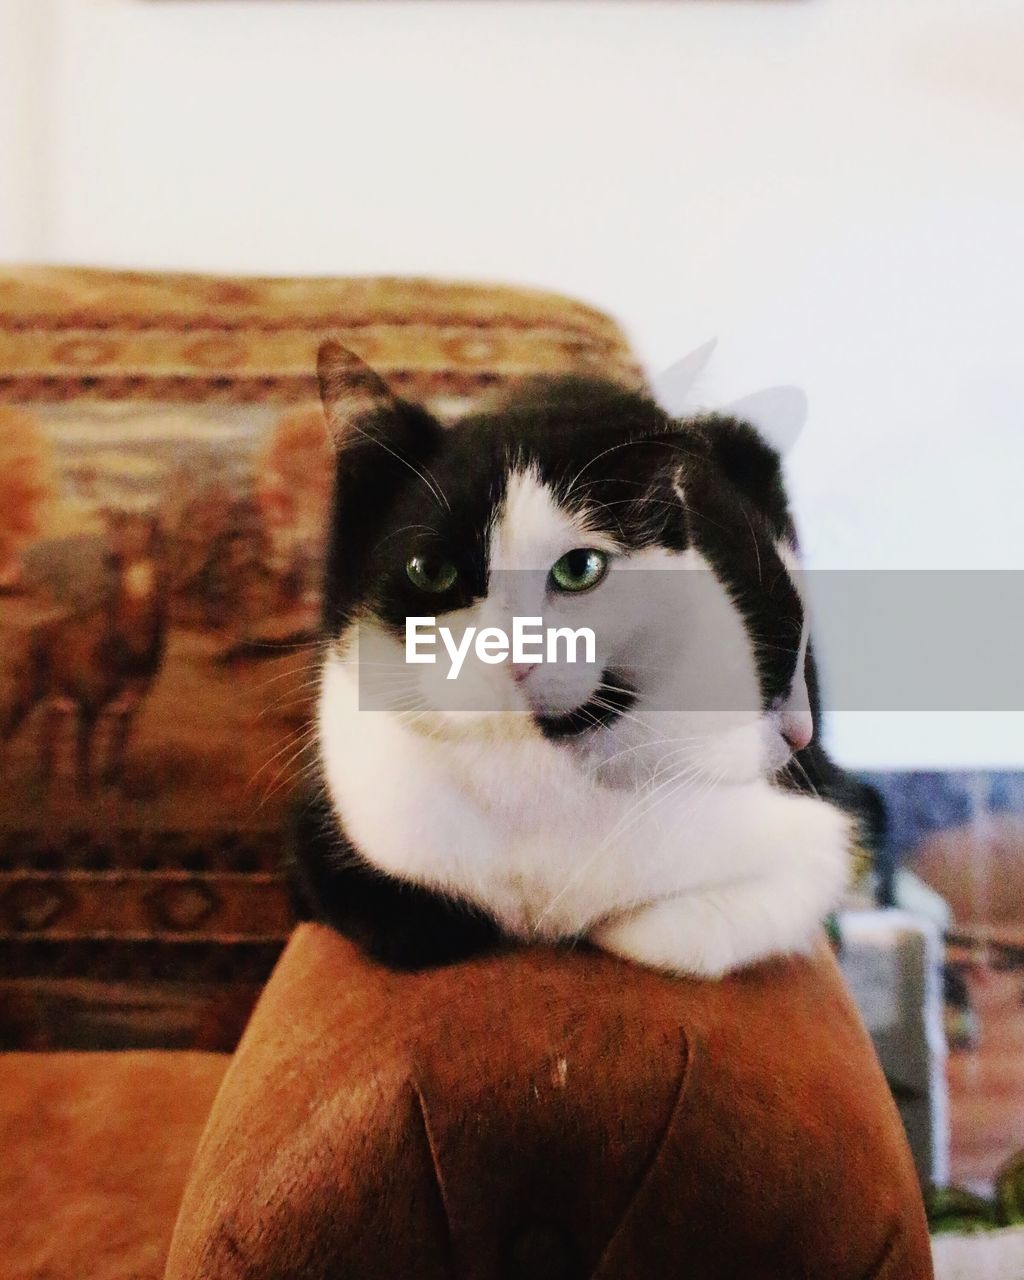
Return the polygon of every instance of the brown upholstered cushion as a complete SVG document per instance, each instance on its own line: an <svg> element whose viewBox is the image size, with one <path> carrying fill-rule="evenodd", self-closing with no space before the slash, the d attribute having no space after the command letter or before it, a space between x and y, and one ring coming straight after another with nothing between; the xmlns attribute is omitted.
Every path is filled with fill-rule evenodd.
<svg viewBox="0 0 1024 1280"><path fill-rule="evenodd" d="M228 1061L223 1055L191 1053L125 1053L113 1054L0 1054L0 1274L7 1280L156 1280L162 1275L174 1219L195 1146Z"/></svg>
<svg viewBox="0 0 1024 1280"><path fill-rule="evenodd" d="M371 964L346 941L317 925L297 931L264 993L223 1084L198 1152L171 1248L166 1280L382 1278L502 1280L592 1277L607 1280L789 1278L923 1280L931 1275L929 1247L913 1164L871 1046L825 948L812 960L775 961L716 983L672 980L599 954L523 950L417 975L396 975Z"/></svg>
<svg viewBox="0 0 1024 1280"><path fill-rule="evenodd" d="M286 805L300 765L311 692L319 559L330 464L313 374L318 341L333 330L405 391L450 414L501 384L525 375L595 368L616 379L635 380L634 362L614 322L579 304L534 291L405 280L262 280L75 270L0 270L0 974L0 1047L230 1046L292 925L278 873ZM78 790L75 737L84 728L88 774Z"/></svg>

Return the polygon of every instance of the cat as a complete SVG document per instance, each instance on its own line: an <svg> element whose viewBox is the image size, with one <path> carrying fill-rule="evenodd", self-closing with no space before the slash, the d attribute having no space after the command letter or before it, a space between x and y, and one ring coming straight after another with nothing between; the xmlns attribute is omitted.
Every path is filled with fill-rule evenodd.
<svg viewBox="0 0 1024 1280"><path fill-rule="evenodd" d="M319 786L302 813L292 876L302 913L334 926L387 965L416 970L518 942L583 942L660 971L712 979L776 954L806 952L844 892L856 829L842 774L820 747L820 701L791 518L778 455L749 424L724 416L672 419L650 395L592 378L566 377L531 382L498 405L445 427L423 407L397 397L374 371L333 339L320 348L318 381L337 460L323 594L323 658L316 715ZM594 630L594 662L484 662L470 654L453 692L444 664L410 665L405 643L408 618L434 618L457 634L522 615Z"/></svg>

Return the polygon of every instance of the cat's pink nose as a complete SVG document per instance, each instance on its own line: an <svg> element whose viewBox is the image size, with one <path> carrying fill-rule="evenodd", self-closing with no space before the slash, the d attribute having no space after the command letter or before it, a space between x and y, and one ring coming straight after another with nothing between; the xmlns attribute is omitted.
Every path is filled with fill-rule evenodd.
<svg viewBox="0 0 1024 1280"><path fill-rule="evenodd" d="M813 736L813 718L809 711L787 713L783 719L781 727L782 736L794 751L800 751L809 744Z"/></svg>
<svg viewBox="0 0 1024 1280"><path fill-rule="evenodd" d="M523 663L511 662L510 666L513 678L516 683L520 683L526 679L530 674L539 664L535 663Z"/></svg>

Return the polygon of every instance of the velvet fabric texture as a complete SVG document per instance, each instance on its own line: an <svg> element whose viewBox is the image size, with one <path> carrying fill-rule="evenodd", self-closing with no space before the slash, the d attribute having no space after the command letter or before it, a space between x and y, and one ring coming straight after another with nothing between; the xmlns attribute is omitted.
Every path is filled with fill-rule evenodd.
<svg viewBox="0 0 1024 1280"><path fill-rule="evenodd" d="M5 1280L160 1280L174 1220L197 1141L229 1059L216 1053L0 1053L0 1275Z"/></svg>
<svg viewBox="0 0 1024 1280"><path fill-rule="evenodd" d="M166 1280L338 1280L452 1280L573 1280L789 1278L923 1280L933 1274L922 1204L906 1141L869 1042L826 947L811 959L776 960L718 982L677 981L590 951L517 950L419 974L395 974L369 962L351 944L319 925L297 930L266 989L221 1088L197 1154L171 1247Z"/></svg>

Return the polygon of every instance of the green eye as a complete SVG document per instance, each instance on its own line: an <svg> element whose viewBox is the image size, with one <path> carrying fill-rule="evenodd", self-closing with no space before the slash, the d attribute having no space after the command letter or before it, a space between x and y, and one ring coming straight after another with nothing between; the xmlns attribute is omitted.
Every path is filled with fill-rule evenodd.
<svg viewBox="0 0 1024 1280"><path fill-rule="evenodd" d="M552 567L550 573L550 585L558 591L577 593L592 589L605 577L610 560L606 553L592 548L579 548L566 553Z"/></svg>
<svg viewBox="0 0 1024 1280"><path fill-rule="evenodd" d="M420 590L432 593L441 593L450 589L457 581L458 571L454 564L436 557L418 555L410 558L406 565L406 572L411 582Z"/></svg>

